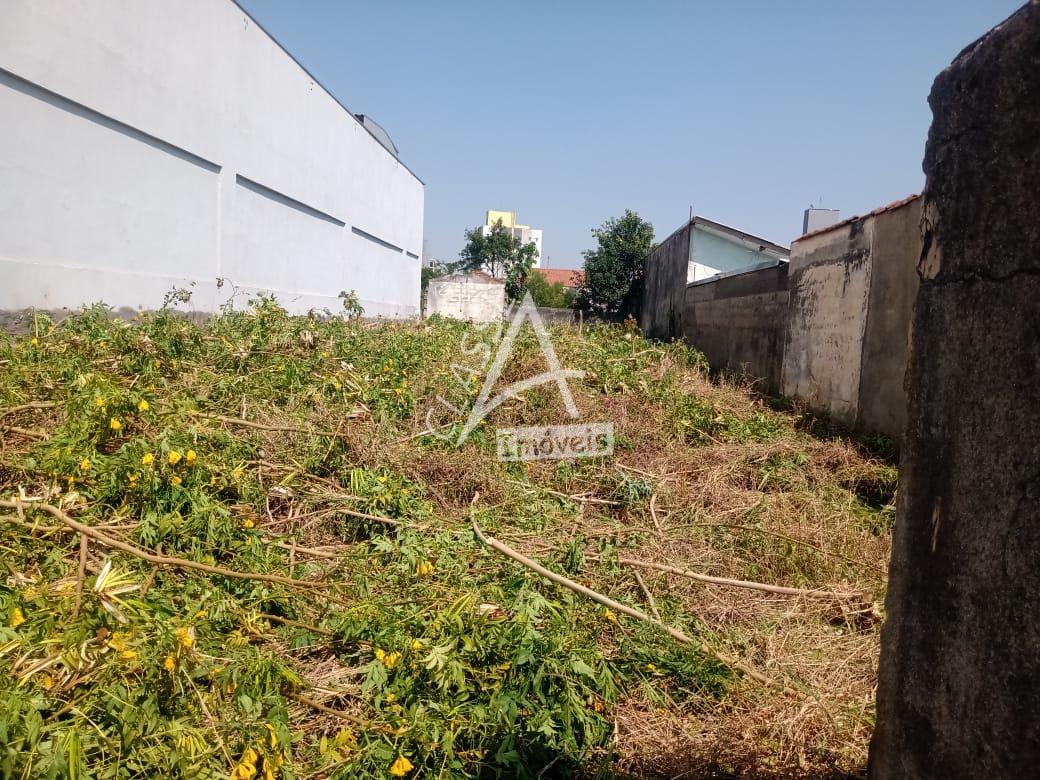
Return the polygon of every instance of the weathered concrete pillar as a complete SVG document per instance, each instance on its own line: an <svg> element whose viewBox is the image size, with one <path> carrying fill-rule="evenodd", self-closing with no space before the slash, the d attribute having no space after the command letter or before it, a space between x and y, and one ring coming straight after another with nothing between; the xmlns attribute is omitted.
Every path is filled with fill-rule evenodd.
<svg viewBox="0 0 1040 780"><path fill-rule="evenodd" d="M1034 0L965 51L936 80L929 99L934 115L924 162L927 180L923 208L924 241L907 379L909 406L878 689L878 723L870 750L871 777L1011 778L1040 776L1040 3Z"/></svg>

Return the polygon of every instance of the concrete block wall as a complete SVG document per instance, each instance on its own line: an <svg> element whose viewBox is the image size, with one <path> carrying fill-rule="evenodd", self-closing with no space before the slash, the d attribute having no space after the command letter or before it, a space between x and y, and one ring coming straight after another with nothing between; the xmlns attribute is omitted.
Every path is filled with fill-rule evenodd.
<svg viewBox="0 0 1040 780"><path fill-rule="evenodd" d="M790 302L781 384L783 394L800 399L844 424L901 437L905 416L905 393L903 387L912 304L918 286L914 268L921 249L920 224L920 198L915 196L801 238L793 243L790 264Z"/></svg>
<svg viewBox="0 0 1040 780"><path fill-rule="evenodd" d="M640 327L648 337L666 340L683 337L684 332L683 321L692 228L692 223L688 223L670 236L657 247L647 259L644 281L644 292L640 315Z"/></svg>
<svg viewBox="0 0 1040 780"><path fill-rule="evenodd" d="M763 391L776 393L779 389L788 309L788 264L779 263L772 267L720 278L712 281L696 282L686 287L683 317L683 338L701 350L713 367L761 380Z"/></svg>
<svg viewBox="0 0 1040 780"><path fill-rule="evenodd" d="M761 379L761 390L797 398L844 424L901 438L905 419L905 374L911 315L918 284L915 266L922 249L920 197L915 196L802 237L793 244L790 262L685 285L691 225L674 232L647 259L641 326L648 337L666 339L681 337L704 353L712 367Z"/></svg>

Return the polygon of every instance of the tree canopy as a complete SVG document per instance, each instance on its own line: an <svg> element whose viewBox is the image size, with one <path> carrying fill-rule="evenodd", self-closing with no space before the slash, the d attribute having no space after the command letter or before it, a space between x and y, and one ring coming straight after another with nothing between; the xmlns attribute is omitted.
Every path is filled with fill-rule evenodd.
<svg viewBox="0 0 1040 780"><path fill-rule="evenodd" d="M550 284L544 275L534 271L528 276L527 288L530 293L535 304L539 306L554 308L570 308L574 301L574 292L566 287L560 282Z"/></svg>
<svg viewBox="0 0 1040 780"><path fill-rule="evenodd" d="M506 283L506 295L511 300L516 300L522 297L527 288L528 278L535 261L536 248L533 243L522 244L499 220L487 234L483 234L480 227L465 231L466 244L461 253L457 269L469 272L482 270L498 278L504 278Z"/></svg>
<svg viewBox="0 0 1040 780"><path fill-rule="evenodd" d="M626 209L623 216L606 220L601 227L591 231L597 242L596 248L584 252L584 280L577 293L577 305L612 318L638 314L643 290L643 281L646 259L654 247L654 228L634 211Z"/></svg>

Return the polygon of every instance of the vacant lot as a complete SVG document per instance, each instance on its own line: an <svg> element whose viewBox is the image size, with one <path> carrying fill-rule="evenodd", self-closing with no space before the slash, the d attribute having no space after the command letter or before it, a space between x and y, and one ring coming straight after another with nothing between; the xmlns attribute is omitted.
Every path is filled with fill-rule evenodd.
<svg viewBox="0 0 1040 780"><path fill-rule="evenodd" d="M588 372L570 384L584 421L613 421L618 445L613 459L504 464L495 458L495 427L570 422L556 386L537 387L497 408L459 449L424 432L427 416L453 431L438 394L465 413L484 379L467 374L489 336L450 322L382 323L287 317L273 301L258 301L249 313L227 314L198 327L169 312L123 324L99 309L0 339L0 777L208 777L261 778L635 775L660 777L837 775L862 772L873 715L873 691L896 471L846 439L809 431L819 424L794 411L775 412L740 386L709 381L698 354L680 345L655 345L619 327L551 331L563 367ZM649 616L645 621L566 589L480 541L473 526L556 573ZM501 381L508 382L546 370L534 333L524 332ZM709 582L683 573L749 581L754 587Z"/></svg>

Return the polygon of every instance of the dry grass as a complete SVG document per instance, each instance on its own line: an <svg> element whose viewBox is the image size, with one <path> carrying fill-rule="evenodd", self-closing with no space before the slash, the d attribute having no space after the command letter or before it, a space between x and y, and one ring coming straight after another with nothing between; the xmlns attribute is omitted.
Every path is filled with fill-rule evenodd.
<svg viewBox="0 0 1040 780"><path fill-rule="evenodd" d="M563 364L588 370L586 381L570 383L584 420L612 420L619 444L615 457L594 462L503 464L493 457L493 441L449 448L421 436L427 407L448 379L440 376L454 336L423 325L384 325L368 331L367 339L408 337L416 351L411 408L393 416L363 393L346 402L310 401L308 396L246 397L209 411L284 430L244 429L213 420L196 419L194 431L218 431L248 445L254 493L227 504L233 517L253 519L256 531L285 552L284 571L316 566L330 583L368 579L370 564L357 554L368 532L344 537L344 513L368 509L350 487L346 467L396 474L417 487L431 510L421 517L389 513L428 536L465 533L473 495L497 538L617 600L648 610L647 598L621 557L676 566L715 576L859 595L846 601L793 597L709 584L653 570L640 570L665 623L680 626L799 693L792 695L748 681L735 682L722 696L698 694L696 681L660 675L632 681L604 714L613 732L588 766L631 777L837 777L862 775L870 733L886 565L889 557L893 470L847 437L816 438L806 432L802 415L772 411L744 385L710 380L684 348L621 340L621 331L554 331ZM362 691L357 643L346 649L323 621L329 607L301 602L295 619L329 640L294 648L268 622L258 621L248 642L285 661L309 686L309 697L325 709L289 701L288 718L309 742L336 734L348 718L371 718L369 695ZM28 399L45 400L62 395L55 385L6 389L0 426L0 483L6 496L19 487L50 492L56 482L32 471L25 459L39 446L31 431L47 436L67 423L61 405L12 409ZM468 590L516 577L515 565L473 549L451 553L470 556L466 576L425 582L427 597L444 606ZM552 388L537 388L491 414L490 427L566 422L562 400ZM174 394L204 406L221 374L206 357L182 364L166 389L172 411ZM541 356L528 343L507 367L504 383L545 370ZM624 621L602 628L596 643L610 659L638 629ZM355 368L359 355L335 354L343 382L373 383L376 369ZM275 357L309 353L319 347L289 336L267 346ZM359 597L355 586L335 586L326 595L330 603ZM307 431L335 431L336 437L315 437ZM131 516L124 532L129 539L135 526Z"/></svg>

